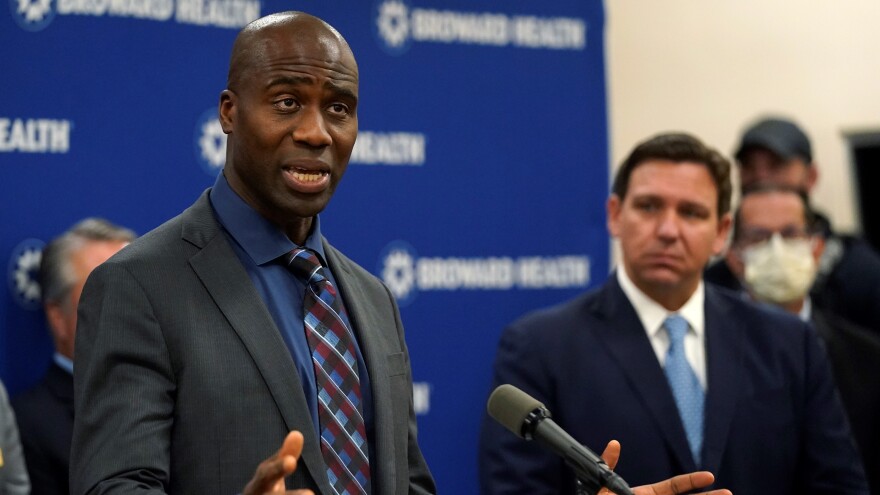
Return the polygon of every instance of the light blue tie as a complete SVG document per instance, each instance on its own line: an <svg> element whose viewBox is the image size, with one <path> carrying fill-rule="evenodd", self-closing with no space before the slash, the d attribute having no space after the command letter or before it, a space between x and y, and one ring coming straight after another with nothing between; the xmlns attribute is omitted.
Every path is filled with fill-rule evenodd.
<svg viewBox="0 0 880 495"><path fill-rule="evenodd" d="M689 327L687 321L679 315L671 315L665 320L663 325L666 329L670 339L670 345L666 356L665 367L664 371L673 393L676 404L684 426L691 451L696 464L700 466L703 435L703 428L704 392L698 378L686 359L684 344L684 338Z"/></svg>

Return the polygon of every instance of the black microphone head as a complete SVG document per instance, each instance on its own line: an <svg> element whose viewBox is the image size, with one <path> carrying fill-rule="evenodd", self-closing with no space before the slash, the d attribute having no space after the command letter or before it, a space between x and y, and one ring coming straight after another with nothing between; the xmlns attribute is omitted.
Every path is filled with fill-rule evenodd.
<svg viewBox="0 0 880 495"><path fill-rule="evenodd" d="M518 436L524 438L523 428L532 413L537 410L547 411L545 406L540 402L526 393L510 384L502 384L493 391L488 400L487 407L489 415L503 426Z"/></svg>

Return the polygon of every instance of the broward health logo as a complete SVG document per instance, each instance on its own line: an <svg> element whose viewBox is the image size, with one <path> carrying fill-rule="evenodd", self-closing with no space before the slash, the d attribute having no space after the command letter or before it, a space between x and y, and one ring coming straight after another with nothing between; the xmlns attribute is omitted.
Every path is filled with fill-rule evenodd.
<svg viewBox="0 0 880 495"><path fill-rule="evenodd" d="M436 291L485 290L517 290L585 288L590 280L590 257L580 255L542 256L523 256L519 257L497 256L474 258L452 257L419 257L413 247L404 241L394 241L385 248L380 256L379 275L402 306L410 303L418 292Z"/></svg>
<svg viewBox="0 0 880 495"><path fill-rule="evenodd" d="M40 31L50 24L55 16L55 11L52 5L52 0L10 0L10 7L12 12L12 16L16 23L24 30L33 32Z"/></svg>
<svg viewBox="0 0 880 495"><path fill-rule="evenodd" d="M67 153L70 148L70 133L73 126L72 121L60 119L34 119L8 118L0 117L0 153L7 152L34 153Z"/></svg>
<svg viewBox="0 0 880 495"><path fill-rule="evenodd" d="M8 264L7 279L10 295L17 304L24 309L29 310L39 309L41 300L41 290L38 281L38 274L44 242L37 239L25 239L13 251Z"/></svg>
<svg viewBox="0 0 880 495"><path fill-rule="evenodd" d="M199 117L194 130L194 149L197 161L208 175L216 177L225 164L227 136L223 131L219 121L219 116L216 108L210 108Z"/></svg>
<svg viewBox="0 0 880 495"><path fill-rule="evenodd" d="M404 0L377 0L374 10L375 18L374 31L382 47L391 55L399 55L407 51L412 42L423 42L557 50L585 50L587 25L583 19L571 17L543 17L524 15L509 16L503 13L485 12L467 12L410 7Z"/></svg>
<svg viewBox="0 0 880 495"><path fill-rule="evenodd" d="M359 131L350 159L350 163L369 165L414 166L422 166L426 160L426 145L427 139L424 134L408 132L385 132Z"/></svg>
<svg viewBox="0 0 880 495"><path fill-rule="evenodd" d="M172 21L181 24L237 29L260 17L261 9L260 0L9 0L13 16L22 29L29 31L39 31L45 29L57 15L74 15L98 17L121 17L162 22Z"/></svg>
<svg viewBox="0 0 880 495"><path fill-rule="evenodd" d="M383 47L391 53L396 55L405 52L409 46L409 6L402 0L384 0L375 4L376 17L375 32L384 43Z"/></svg>
<svg viewBox="0 0 880 495"><path fill-rule="evenodd" d="M381 256L380 276L397 300L399 305L408 304L415 296L415 266L416 254L414 249L408 243L401 241L394 241L386 247Z"/></svg>

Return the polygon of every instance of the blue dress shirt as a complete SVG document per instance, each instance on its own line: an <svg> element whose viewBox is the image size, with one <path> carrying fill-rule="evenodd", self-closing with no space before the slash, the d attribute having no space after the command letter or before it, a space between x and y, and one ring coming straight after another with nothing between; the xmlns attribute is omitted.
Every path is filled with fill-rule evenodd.
<svg viewBox="0 0 880 495"><path fill-rule="evenodd" d="M297 368L316 432L320 438L314 366L303 323L303 304L305 285L285 267L282 257L297 247L281 230L250 207L229 185L222 172L218 177L210 193L210 200L219 222L223 227L232 247L245 269L279 329ZM368 442L372 446L373 432L373 417L370 382L361 350L355 333L355 344L363 401L363 410ZM319 218L316 216L304 246L318 253L323 263L327 265L322 240ZM341 293L341 289L334 278L331 267L327 266L329 280Z"/></svg>

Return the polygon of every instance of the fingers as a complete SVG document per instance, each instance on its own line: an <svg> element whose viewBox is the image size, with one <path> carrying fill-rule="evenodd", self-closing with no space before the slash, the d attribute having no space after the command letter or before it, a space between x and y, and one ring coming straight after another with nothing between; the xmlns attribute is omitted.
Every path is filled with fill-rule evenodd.
<svg viewBox="0 0 880 495"><path fill-rule="evenodd" d="M664 492L676 494L683 493L695 489L707 486L714 482L714 474L707 472L696 472L674 477L668 480L672 490L671 492Z"/></svg>
<svg viewBox="0 0 880 495"><path fill-rule="evenodd" d="M294 431L287 435L280 449L271 457L260 463L253 477L243 491L243 495L261 495L267 493L284 493L284 478L295 471L298 458L302 451L304 439L300 432Z"/></svg>
<svg viewBox="0 0 880 495"><path fill-rule="evenodd" d="M693 490L703 488L710 485L714 482L714 476L711 472L702 471L676 476L668 480L645 487L639 487L633 490L636 495L672 495L684 493ZM730 492L726 490L715 490L704 495L730 495Z"/></svg>
<svg viewBox="0 0 880 495"><path fill-rule="evenodd" d="M286 437L278 453L280 455L290 455L297 459L300 457L303 448L304 438L302 434L298 431L291 431Z"/></svg>
<svg viewBox="0 0 880 495"><path fill-rule="evenodd" d="M607 465L613 470L619 460L621 452L621 444L616 440L610 440L601 456ZM598 493L597 495L611 495L614 493L603 487Z"/></svg>
<svg viewBox="0 0 880 495"><path fill-rule="evenodd" d="M616 440L611 440L607 445L601 456L604 461L611 469L615 468L617 463L619 460L621 452L621 447L620 443Z"/></svg>

